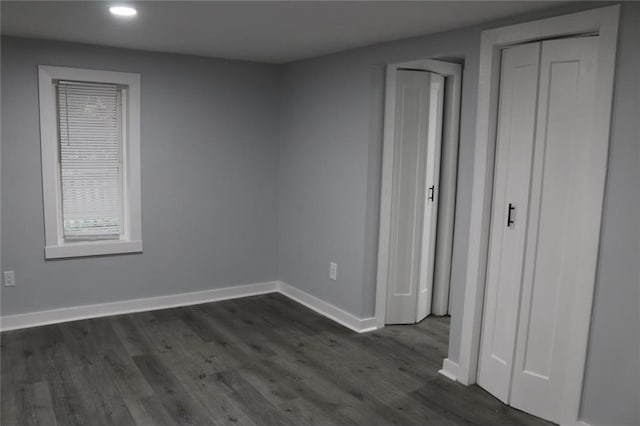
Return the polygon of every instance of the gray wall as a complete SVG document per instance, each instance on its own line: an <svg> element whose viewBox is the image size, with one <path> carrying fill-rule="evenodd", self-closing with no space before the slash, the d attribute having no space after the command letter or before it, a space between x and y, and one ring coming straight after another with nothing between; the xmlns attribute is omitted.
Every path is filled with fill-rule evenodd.
<svg viewBox="0 0 640 426"><path fill-rule="evenodd" d="M584 420L593 425L610 425L614 423L624 425L640 425L640 126L640 4L624 4L622 12L618 49L608 173L607 178L599 260L583 398Z"/></svg>
<svg viewBox="0 0 640 426"><path fill-rule="evenodd" d="M2 222L3 270L16 270L16 288L2 287L2 315L202 290L277 279L277 254L275 249L277 217L278 111L278 68L270 65L108 48L86 45L2 37ZM142 218L144 253L112 256L45 261L43 255L44 237L39 128L37 64L81 67L141 73Z"/></svg>
<svg viewBox="0 0 640 426"><path fill-rule="evenodd" d="M599 6L591 3L573 5L500 23L362 48L289 64L284 67L280 156L279 273L282 280L361 317L371 316L374 311L382 135L384 64L414 59L447 57L464 61L458 186L452 279L453 308L449 357L456 362L459 355L461 320L460 311L464 293L473 165L480 31L485 28ZM640 176L638 160L638 75L639 5L625 4L623 8L610 163L593 322L583 399L582 417L596 425L640 425L639 401L640 367L639 305L640 301L638 202ZM328 280L330 260L338 263L338 281Z"/></svg>

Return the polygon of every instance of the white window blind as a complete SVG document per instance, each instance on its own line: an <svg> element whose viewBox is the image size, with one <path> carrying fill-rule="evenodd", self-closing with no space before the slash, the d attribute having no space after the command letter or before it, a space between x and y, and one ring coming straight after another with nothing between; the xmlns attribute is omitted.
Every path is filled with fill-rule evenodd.
<svg viewBox="0 0 640 426"><path fill-rule="evenodd" d="M59 147L59 161L63 228L63 236L65 240L83 240L118 239L122 232L123 220L122 131L122 91L117 85L80 82L59 81L56 86L57 90Z"/></svg>

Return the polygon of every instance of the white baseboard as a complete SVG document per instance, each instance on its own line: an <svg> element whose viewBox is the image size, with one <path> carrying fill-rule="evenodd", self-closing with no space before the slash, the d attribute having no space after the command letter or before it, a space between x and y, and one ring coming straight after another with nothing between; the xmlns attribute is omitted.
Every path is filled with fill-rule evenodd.
<svg viewBox="0 0 640 426"><path fill-rule="evenodd" d="M590 424L584 421L577 421L576 426L591 426Z"/></svg>
<svg viewBox="0 0 640 426"><path fill-rule="evenodd" d="M356 332L361 333L375 330L377 328L375 317L365 318L359 318L331 304L312 295L283 282L279 282L279 292L284 295L293 300L346 327Z"/></svg>
<svg viewBox="0 0 640 426"><path fill-rule="evenodd" d="M451 380L456 381L457 380L458 368L459 368L458 364L446 358L443 362L443 366L439 373L444 376Z"/></svg>
<svg viewBox="0 0 640 426"><path fill-rule="evenodd" d="M374 317L361 319L327 302L280 281L267 282L228 287L217 289L108 303L88 305L27 313L0 317L0 331L6 331L85 319L179 307L277 292L358 333L376 330L376 322Z"/></svg>
<svg viewBox="0 0 640 426"><path fill-rule="evenodd" d="M278 291L279 281L258 283L194 292L123 301L66 308L6 316L0 317L0 331L6 331L85 319L154 310L185 306L270 293Z"/></svg>

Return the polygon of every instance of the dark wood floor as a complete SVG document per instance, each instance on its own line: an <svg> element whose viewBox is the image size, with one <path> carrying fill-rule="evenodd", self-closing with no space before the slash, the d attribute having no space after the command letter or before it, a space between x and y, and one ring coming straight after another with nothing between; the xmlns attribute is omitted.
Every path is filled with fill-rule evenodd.
<svg viewBox="0 0 640 426"><path fill-rule="evenodd" d="M189 307L82 321L2 333L1 369L2 425L44 424L71 425L212 425L216 424L277 425L442 425L465 424L498 425L538 425L544 422L503 405L477 386L467 387L450 381L437 373L446 355L449 323L447 318L429 318L416 326L393 326L369 334L356 334L279 295L274 294Z"/></svg>

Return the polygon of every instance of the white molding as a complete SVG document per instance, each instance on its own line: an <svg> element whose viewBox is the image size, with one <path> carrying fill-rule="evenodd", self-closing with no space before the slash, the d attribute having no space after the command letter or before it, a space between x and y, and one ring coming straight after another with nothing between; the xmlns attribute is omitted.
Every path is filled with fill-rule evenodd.
<svg viewBox="0 0 640 426"><path fill-rule="evenodd" d="M455 206L459 132L459 124L462 66L458 64L428 59L386 65L386 73L383 148L378 255L378 262L376 284L376 298L375 315L377 328L384 327L386 320L386 312L389 262L390 252L391 206L393 181L393 167L396 85L397 70L402 68L419 69L436 73L446 77L445 90L445 121L443 129L437 233L436 257L434 279L434 289L438 281L443 287L449 285L451 268ZM444 306L449 306L443 299L449 292L442 291L437 297Z"/></svg>
<svg viewBox="0 0 640 426"><path fill-rule="evenodd" d="M459 365L453 361L448 358L443 360L443 365L442 369L437 372L442 375L448 378L453 381L457 381L457 377Z"/></svg>
<svg viewBox="0 0 640 426"><path fill-rule="evenodd" d="M86 319L186 306L271 293L279 293L356 332L361 333L376 330L376 318L359 318L331 304L283 282L277 281L266 282L227 287L216 289L146 298L41 311L0 317L0 331L7 331Z"/></svg>
<svg viewBox="0 0 640 426"><path fill-rule="evenodd" d="M458 380L465 385L475 383L476 379L483 307L494 166L496 114L499 83L500 49L507 46L554 37L592 33L599 33L598 84L597 125L598 137L609 138L619 14L620 6L616 5L489 30L482 32L481 41L475 149L474 153L473 182L470 229L469 233L465 296L463 301ZM576 424L579 412L591 310L595 282L595 278L583 284L578 298L582 306L575 313L571 355L572 363L567 372L567 386L563 398L562 424Z"/></svg>
<svg viewBox="0 0 640 426"><path fill-rule="evenodd" d="M592 425L584 421L578 421L577 423L576 421L576 426L590 426Z"/></svg>
<svg viewBox="0 0 640 426"><path fill-rule="evenodd" d="M137 252L142 252L141 209L140 121L140 74L53 66L38 65L39 83L39 101L43 195L45 230L45 259ZM62 235L61 202L61 189L59 183L58 156L58 145L55 90L54 80L63 80L86 81L118 84L127 86L126 95L126 136L123 148L125 163L123 188L124 202L124 232L120 239L115 241L96 241L89 243L65 243Z"/></svg>
<svg viewBox="0 0 640 426"><path fill-rule="evenodd" d="M102 241L79 242L50 246L45 247L45 259L67 258L74 257L100 255L143 252L143 245L141 240L136 241L110 240Z"/></svg>
<svg viewBox="0 0 640 426"><path fill-rule="evenodd" d="M359 318L348 312L297 288L283 282L279 282L279 292L289 298L338 323L356 332L361 333L372 331L377 329L375 317L365 318Z"/></svg>
<svg viewBox="0 0 640 426"><path fill-rule="evenodd" d="M279 282L275 281L270 282L257 283L202 291L106 303L65 308L6 316L0 317L0 331L6 331L78 320L171 308L264 294L278 291Z"/></svg>

